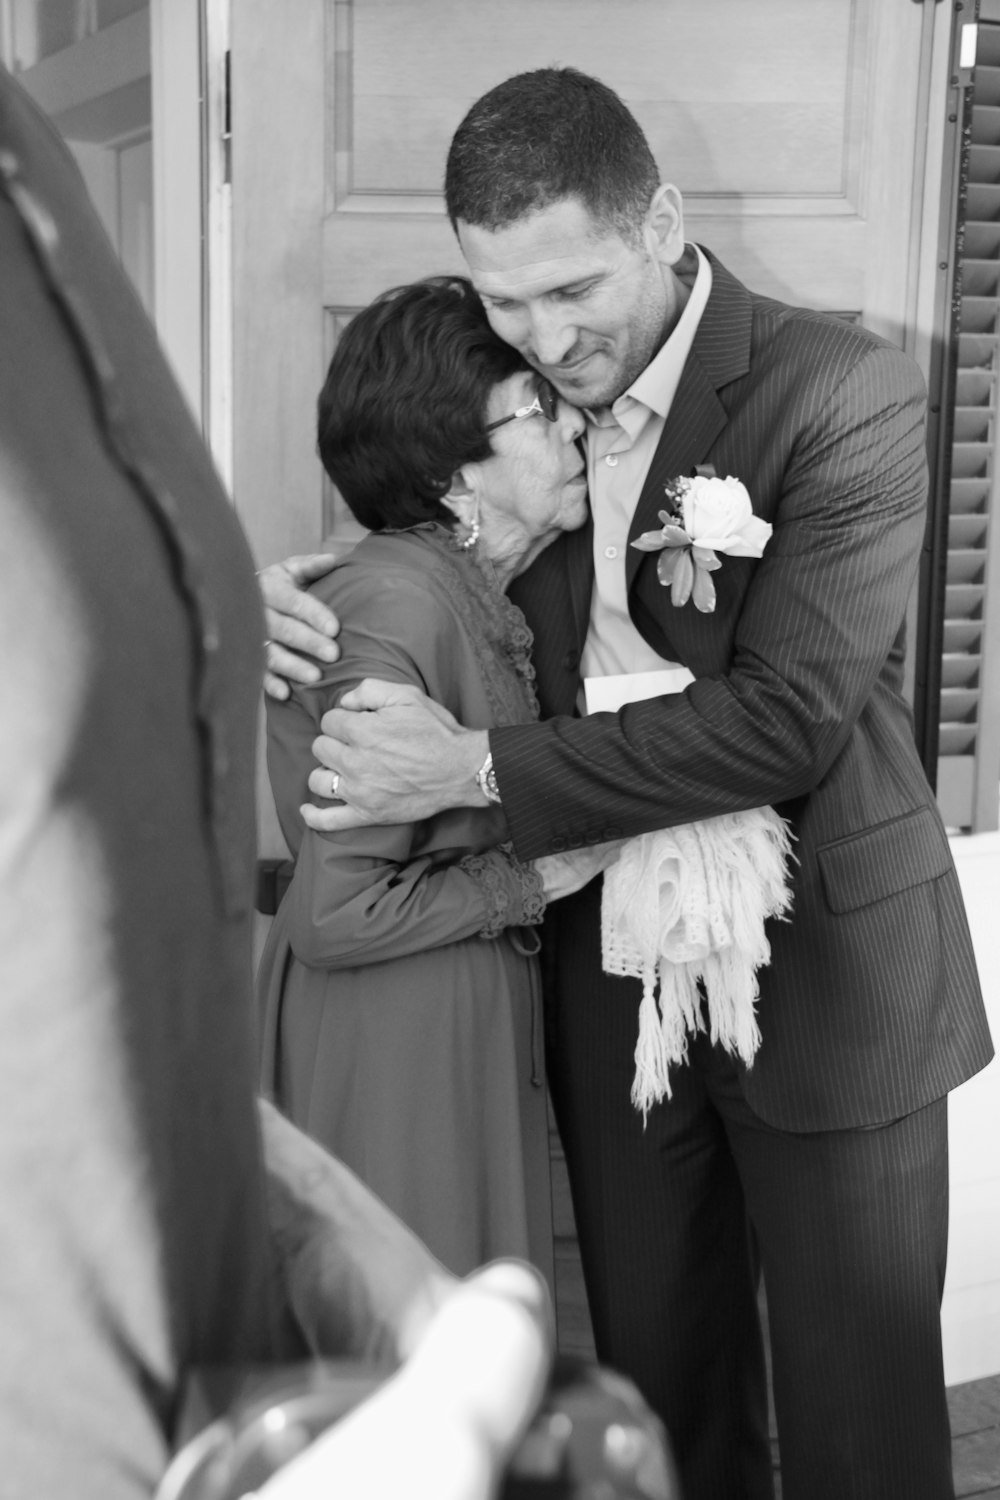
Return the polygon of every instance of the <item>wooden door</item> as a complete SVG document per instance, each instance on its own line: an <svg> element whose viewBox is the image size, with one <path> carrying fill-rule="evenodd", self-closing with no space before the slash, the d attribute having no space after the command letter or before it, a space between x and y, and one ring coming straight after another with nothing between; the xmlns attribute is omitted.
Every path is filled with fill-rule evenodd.
<svg viewBox="0 0 1000 1500"><path fill-rule="evenodd" d="M508 75L552 63L575 65L616 87L644 126L664 176L684 192L688 236L707 244L749 286L782 299L850 316L904 345L915 342L917 197L923 169L920 81L926 74L929 11L908 0L523 0L241 0L232 13L234 324L234 494L261 562L315 548L323 535L351 536L353 528L326 488L315 453L314 402L339 326L376 293L394 283L463 266L442 206L441 184L448 139L473 100ZM566 1184L556 1145L561 1333L566 1347L587 1349L588 1332ZM276 852L276 830L262 791L265 852Z"/></svg>
<svg viewBox="0 0 1000 1500"><path fill-rule="evenodd" d="M850 315L898 342L911 342L916 291L911 252L923 131L920 111L921 47L928 11L911 0L515 0L298 0L240 0L232 15L235 368L234 486L236 501L262 561L313 547L324 533L352 531L326 494L314 449L314 400L339 325L382 288L419 275L462 267L440 194L447 141L474 98L511 73L557 62L595 73L621 92L645 128L663 172L685 195L688 235L707 244L751 287L787 300Z"/></svg>

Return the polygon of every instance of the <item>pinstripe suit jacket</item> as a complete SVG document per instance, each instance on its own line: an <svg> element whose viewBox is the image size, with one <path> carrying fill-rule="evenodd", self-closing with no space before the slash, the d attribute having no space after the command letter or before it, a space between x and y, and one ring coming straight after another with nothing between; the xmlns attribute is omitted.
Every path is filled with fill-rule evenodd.
<svg viewBox="0 0 1000 1500"><path fill-rule="evenodd" d="M655 555L629 549L626 560L631 619L654 650L689 667L697 679L685 693L628 706L619 716L572 717L593 579L590 528L559 539L511 589L534 630L539 695L547 724L493 731L491 744L513 839L522 858L769 803L790 819L797 839L792 918L771 925L772 963L761 975L761 1049L745 1080L746 1097L759 1116L785 1129L814 1130L889 1121L932 1101L985 1065L992 1053L960 891L945 831L915 749L910 711L902 695L905 615L925 527L924 387L917 367L899 350L860 328L751 294L712 257L713 289L636 509L629 540L656 525L665 481L705 463L746 483L756 512L775 528L762 560L723 557L714 615L674 606L656 576Z"/></svg>

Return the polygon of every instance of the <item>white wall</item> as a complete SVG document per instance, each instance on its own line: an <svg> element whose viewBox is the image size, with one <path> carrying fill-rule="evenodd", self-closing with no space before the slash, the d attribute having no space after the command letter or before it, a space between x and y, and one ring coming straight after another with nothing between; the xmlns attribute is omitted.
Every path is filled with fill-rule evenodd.
<svg viewBox="0 0 1000 1500"><path fill-rule="evenodd" d="M948 1270L942 1314L946 1378L949 1385L1000 1373L1000 1061L996 1061L950 1096L949 1110L951 1145L951 1209ZM956 836L951 841L967 907L987 1009L995 1042L1000 1049L1000 833Z"/></svg>

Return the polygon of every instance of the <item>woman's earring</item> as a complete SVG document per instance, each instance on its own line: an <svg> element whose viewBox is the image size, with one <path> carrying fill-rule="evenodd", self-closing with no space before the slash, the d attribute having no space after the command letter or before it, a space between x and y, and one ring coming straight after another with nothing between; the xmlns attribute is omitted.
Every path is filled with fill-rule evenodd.
<svg viewBox="0 0 1000 1500"><path fill-rule="evenodd" d="M480 525L478 507L477 507L471 523L469 535L458 545L462 550L471 551L476 545L480 535Z"/></svg>

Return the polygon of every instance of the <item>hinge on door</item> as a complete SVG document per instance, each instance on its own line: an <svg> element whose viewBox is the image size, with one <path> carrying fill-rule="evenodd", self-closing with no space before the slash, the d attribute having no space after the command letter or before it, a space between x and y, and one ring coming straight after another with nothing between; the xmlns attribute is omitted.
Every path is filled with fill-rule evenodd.
<svg viewBox="0 0 1000 1500"><path fill-rule="evenodd" d="M221 138L223 143L224 163L223 181L228 184L231 180L231 143L232 135L231 112L231 52L227 48L224 57L223 101Z"/></svg>

